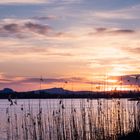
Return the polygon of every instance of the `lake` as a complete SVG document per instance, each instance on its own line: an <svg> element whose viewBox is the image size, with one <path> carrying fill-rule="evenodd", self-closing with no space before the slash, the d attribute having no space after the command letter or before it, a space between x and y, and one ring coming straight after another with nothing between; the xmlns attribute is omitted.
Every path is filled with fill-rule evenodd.
<svg viewBox="0 0 140 140"><path fill-rule="evenodd" d="M75 140L73 139L83 140L98 139L96 140L109 139L117 139L121 135L131 132L135 129L139 129L138 127L140 110L140 106L138 101L130 101L127 99L112 99L110 100L104 99L93 100L87 99L34 99L34 100L31 99L27 100L13 100L14 104L10 106L10 102L7 100L0 100L0 140L41 140L39 139L46 140Z"/></svg>

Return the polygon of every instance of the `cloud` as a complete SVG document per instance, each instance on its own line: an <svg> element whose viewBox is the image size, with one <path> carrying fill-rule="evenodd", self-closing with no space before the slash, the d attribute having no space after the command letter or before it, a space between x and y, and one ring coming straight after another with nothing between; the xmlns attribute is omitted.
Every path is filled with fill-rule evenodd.
<svg viewBox="0 0 140 140"><path fill-rule="evenodd" d="M13 4L35 4L47 2L47 0L23 0L25 1L17 0L3 0L5 1L0 1L0 4L4 4L8 5Z"/></svg>
<svg viewBox="0 0 140 140"><path fill-rule="evenodd" d="M59 18L59 17L52 15L48 16L36 16L32 17L32 19L45 21L46 20L55 20Z"/></svg>
<svg viewBox="0 0 140 140"><path fill-rule="evenodd" d="M135 33L135 31L130 29L117 29L119 30L110 31L110 33L119 34L128 34Z"/></svg>
<svg viewBox="0 0 140 140"><path fill-rule="evenodd" d="M100 28L95 28L93 32L89 32L89 35L102 34L115 35L129 34L134 34L135 32L135 30L131 29L126 29L112 28L98 27Z"/></svg>
<svg viewBox="0 0 140 140"><path fill-rule="evenodd" d="M104 19L102 20L108 19L106 20L117 19L130 20L134 19L132 20L136 19L140 19L139 16L139 14L138 14L140 11L140 5L134 5L136 6L131 6L130 8L130 6L126 8L126 7L121 9L113 10L98 11L96 12L91 13L92 16L97 18L98 19Z"/></svg>
<svg viewBox="0 0 140 140"><path fill-rule="evenodd" d="M18 77L14 76L2 75L2 77L0 79L0 84L5 84L3 83L11 84L15 84L17 83L22 84L37 83L37 85L40 81L40 78L30 77L21 77L23 76L19 77L21 76ZM88 81L87 79L79 77L70 77L68 78L43 78L43 79L42 83L45 84L60 83L64 83L68 82L67 83L71 82L78 83L87 83Z"/></svg>
<svg viewBox="0 0 140 140"><path fill-rule="evenodd" d="M3 26L3 30L7 31L8 32L14 33L15 32L19 32L20 30L19 26L17 24L11 23L13 24L8 24Z"/></svg>
<svg viewBox="0 0 140 140"><path fill-rule="evenodd" d="M123 85L136 85L140 86L140 74L133 74L131 75L125 75L116 77L114 77L118 79L118 81L122 82Z"/></svg>
<svg viewBox="0 0 140 140"><path fill-rule="evenodd" d="M13 82L13 80L5 75L6 74L0 73L0 84L5 84Z"/></svg>
<svg viewBox="0 0 140 140"><path fill-rule="evenodd" d="M8 42L6 38L1 40L0 41L0 45L1 43L0 49L1 61L5 55L6 60L10 57L6 57L8 56L13 57L11 56L16 57L17 57L17 58L21 56L22 58L22 56L26 57L27 55L27 58L30 54L33 58L33 56L36 56L37 59L40 55L41 56L46 58L47 57L70 57L75 55L70 51L66 49L64 50L63 48L63 50L57 47L52 46L54 45L45 44L39 45L35 43L37 42L32 42L32 40L31 39L31 43L22 39L23 40L19 39L9 39Z"/></svg>
<svg viewBox="0 0 140 140"><path fill-rule="evenodd" d="M44 25L28 22L30 23L25 23L23 27L25 29L30 30L28 31L35 32L36 33L45 35L46 34L51 30L51 27L47 26L49 25Z"/></svg>
<svg viewBox="0 0 140 140"><path fill-rule="evenodd" d="M37 85L39 84L40 80L40 78L24 76L11 76L2 74L0 78L0 86L3 87L11 87L11 88L16 86L17 84L22 88L18 90L21 90L23 88L23 90L28 89L29 91L29 86L34 87L38 87ZM69 84L74 83L79 85L80 84L89 85L93 84L94 85L104 84L104 74L101 79L101 77L96 80L89 80L85 78L81 77L68 77L58 78L43 78L42 85L46 85L50 86L49 85L53 86L60 83L61 84ZM140 86L140 74L133 74L129 75L115 76L110 76L109 75L108 80L113 80L117 81L116 84L118 84L122 83L122 85L139 86ZM108 81L108 85L112 85L112 83ZM15 89L17 89L16 87Z"/></svg>
<svg viewBox="0 0 140 140"><path fill-rule="evenodd" d="M120 62L123 64L130 64L133 59L132 58L124 57L112 58L114 57L111 57L107 58L99 58L88 60L91 61L92 64L93 62L101 65L102 66L109 66L110 64L110 67L113 63L115 65L120 64ZM108 63L105 63L106 62Z"/></svg>
<svg viewBox="0 0 140 140"><path fill-rule="evenodd" d="M0 79L0 88L3 88L8 87L13 89L17 91L27 91L34 90L39 88L40 78L30 77L22 77L10 76L8 79L8 76L2 79ZM99 83L101 84L102 82L92 82L84 78L78 77L70 77L68 78L43 78L42 85L42 86L45 90L45 88L50 88L55 86L60 87L60 86L62 87L66 86L68 89L73 83L73 86L79 90L77 86L81 85L88 86L92 84L99 84ZM17 85L18 83L18 87Z"/></svg>
<svg viewBox="0 0 140 140"><path fill-rule="evenodd" d="M89 84L87 85L96 84L100 84L104 82L102 78L102 80L100 79L99 79L95 81L88 79L89 78L74 76L76 77L67 77L51 78L47 78L43 77L42 80L42 84L50 84L61 83L65 83L70 84L68 83L83 84ZM41 78L28 76L12 76L4 74L2 74L0 78L0 84L13 84L11 85L20 84L37 84L39 83Z"/></svg>
<svg viewBox="0 0 140 140"><path fill-rule="evenodd" d="M20 36L24 37L28 36L30 33L30 35L33 34L46 35L50 32L48 31L51 31L51 27L47 25L44 25L36 23L31 22L28 22L24 23L12 23L4 24L0 25L0 32L2 37L7 37L11 36L22 37Z"/></svg>
<svg viewBox="0 0 140 140"><path fill-rule="evenodd" d="M79 77L71 77L67 78L43 78L42 81L42 85L47 85L49 84L53 86L53 84L59 83L72 84L70 83L80 84L95 85L104 84L104 80L103 79L99 79L92 81L85 78ZM33 85L31 86L36 85L40 82L40 78L30 77L21 77L11 76L9 77L5 75L5 78L3 75L3 78L0 78L0 85L4 87L9 86L13 86L17 84L19 84L19 86L24 85L22 86ZM109 80L113 80L113 79L119 82L116 83L122 83L122 85L128 85L139 86L140 84L140 74L132 74L134 75L130 75L114 76L109 76L108 78ZM108 85L112 85L113 84L109 82Z"/></svg>
<svg viewBox="0 0 140 140"><path fill-rule="evenodd" d="M134 47L132 48L128 47L130 48L125 47L121 49L123 49L123 50L128 52L132 54L138 54L139 56L140 52L140 47Z"/></svg>
<svg viewBox="0 0 140 140"><path fill-rule="evenodd" d="M72 78L45 78L43 79L43 83L48 83L51 84L51 83L63 83L67 81L67 82L76 81L76 82L80 80L76 80ZM40 81L40 78L27 78L27 79L20 81L24 83L38 83ZM81 79L80 79L81 80Z"/></svg>
<svg viewBox="0 0 140 140"><path fill-rule="evenodd" d="M25 1L17 0L3 0L5 1L0 1L0 4L9 5L14 5L29 4L43 4L41 3L53 4L58 3L67 5L65 4L72 4L79 3L84 0L23 0Z"/></svg>
<svg viewBox="0 0 140 140"><path fill-rule="evenodd" d="M0 36L3 37L10 37L15 38L13 37L20 38L33 38L33 37L37 39L47 39L45 38L52 39L71 39L76 37L77 36L72 33L61 31L56 31L50 26L46 24L41 23L37 21L33 18L29 19L5 19L1 20L0 27ZM46 17L40 17L43 18L48 18Z"/></svg>

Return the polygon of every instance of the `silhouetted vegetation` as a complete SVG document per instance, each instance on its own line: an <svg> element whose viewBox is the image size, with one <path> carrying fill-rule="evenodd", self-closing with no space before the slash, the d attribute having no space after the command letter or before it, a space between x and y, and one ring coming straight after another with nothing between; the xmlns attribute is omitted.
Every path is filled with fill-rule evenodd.
<svg viewBox="0 0 140 140"><path fill-rule="evenodd" d="M139 138L140 133L139 128L140 128L139 124L140 114L137 102L135 102L130 106L131 101L117 99L113 100L108 100L100 99L96 100L82 99L77 102L77 106L75 106L73 99L67 107L65 100L59 99L61 100L57 100L57 105L55 108L48 100L47 106L47 110L43 110L41 100L39 100L38 109L34 112L33 107L29 101L28 107L25 105L20 106L20 112L12 112L11 107L7 108L6 114L7 116L7 140L12 140L10 139L17 140L120 140L124 140L130 138Z"/></svg>
<svg viewBox="0 0 140 140"><path fill-rule="evenodd" d="M99 92L83 91L70 91L62 89L63 88L55 88L55 91L52 90L54 89L43 90L33 91L21 92L5 93L1 92L0 95L0 99L16 98L19 99L36 99L41 98L39 99L52 98L56 99L59 98L92 98L90 99L95 98L131 98L135 99L140 98L140 92L138 91L113 91ZM56 90L58 89L59 90L61 89L62 91L62 93L58 92L57 94Z"/></svg>

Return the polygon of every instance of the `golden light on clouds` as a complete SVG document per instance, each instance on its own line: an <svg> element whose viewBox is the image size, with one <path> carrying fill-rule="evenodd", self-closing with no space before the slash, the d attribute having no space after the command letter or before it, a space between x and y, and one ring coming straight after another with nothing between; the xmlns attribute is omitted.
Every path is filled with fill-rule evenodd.
<svg viewBox="0 0 140 140"><path fill-rule="evenodd" d="M25 82L27 77L38 77L41 75L47 78L62 79L74 77L80 77L81 80L75 82L75 89L90 89L91 83L93 82L94 91L98 85L102 86L105 81L106 75L111 76L122 76L136 74L140 74L140 65L139 67L140 57L139 55L140 51L140 42L139 35L140 37L139 14L140 4L131 3L125 6L124 3L120 6L115 6L113 1L110 8L107 3L97 1L92 1L74 0L70 1L66 0L62 1L56 0L32 0L30 1L6 0L0 2L1 9L0 10L0 32L0 57L1 55L0 64L0 73L4 74L1 81L6 79L6 84L9 79L20 83L23 90L25 85L29 85ZM53 82L49 82L48 87L58 86L61 82L55 81ZM109 79L108 83L113 86L113 84L118 84L116 79ZM34 81L30 80L30 87L34 88L38 87ZM1 87L11 86L15 86L9 82L9 84L5 85L1 82ZM13 75L13 79L7 75ZM43 88L47 87L46 83ZM103 4L103 8L99 7ZM70 85L66 87L70 89Z"/></svg>

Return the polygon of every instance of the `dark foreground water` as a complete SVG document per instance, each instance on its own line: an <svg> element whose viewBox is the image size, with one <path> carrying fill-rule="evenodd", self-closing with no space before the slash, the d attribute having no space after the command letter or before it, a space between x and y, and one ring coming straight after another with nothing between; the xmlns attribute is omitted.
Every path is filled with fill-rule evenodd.
<svg viewBox="0 0 140 140"><path fill-rule="evenodd" d="M121 135L123 135L133 131L135 129L139 129L139 120L140 106L138 101L129 101L126 99L114 99L110 100L102 99L98 100L76 99L62 99L64 100L56 99L33 100L19 100L15 101L14 105L10 106L10 102L7 100L0 100L0 140L92 140L113 139L113 140L117 139Z"/></svg>

